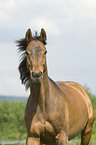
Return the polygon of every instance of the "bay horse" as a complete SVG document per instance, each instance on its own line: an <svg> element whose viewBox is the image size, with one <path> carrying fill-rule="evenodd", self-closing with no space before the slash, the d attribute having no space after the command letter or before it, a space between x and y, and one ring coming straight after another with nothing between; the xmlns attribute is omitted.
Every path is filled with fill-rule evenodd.
<svg viewBox="0 0 96 145"><path fill-rule="evenodd" d="M44 29L41 29L40 35L38 35L32 36L32 32L29 28L26 33L25 38L18 41L18 49L21 53L21 61L19 65L20 79L21 77L22 82L26 87L26 89L30 88L30 95L27 102L25 112L25 122L27 130L27 139L26 144L29 145L37 145L44 144L49 145L47 144L56 145L68 145L68 141L72 139L81 133L81 145L88 145L91 137L92 129L95 116L91 102L86 92L83 87L79 84L74 82L64 82L58 81L60 82L55 82L49 77L48 76L46 59L46 55L47 51L45 46L46 44L46 33Z"/></svg>

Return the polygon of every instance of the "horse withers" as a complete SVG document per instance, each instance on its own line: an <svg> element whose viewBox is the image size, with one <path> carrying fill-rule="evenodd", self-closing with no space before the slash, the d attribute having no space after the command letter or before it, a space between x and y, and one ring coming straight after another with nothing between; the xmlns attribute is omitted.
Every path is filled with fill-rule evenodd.
<svg viewBox="0 0 96 145"><path fill-rule="evenodd" d="M36 35L33 37L30 29L27 30L25 38L18 41L19 50L21 53L21 61L19 66L20 76L21 80L24 85L25 83L26 89L30 88L30 95L28 99L25 111L25 122L27 130L27 145L34 145L47 144L56 145L54 144L61 145L68 145L68 140L70 140L77 136L80 132L81 134L81 145L88 145L91 137L92 129L93 124L95 117L92 105L90 100L86 92L82 86L74 82L55 82L50 78L48 76L46 59L46 55L47 51L45 46L46 44L46 33L44 29L41 29L40 36Z"/></svg>

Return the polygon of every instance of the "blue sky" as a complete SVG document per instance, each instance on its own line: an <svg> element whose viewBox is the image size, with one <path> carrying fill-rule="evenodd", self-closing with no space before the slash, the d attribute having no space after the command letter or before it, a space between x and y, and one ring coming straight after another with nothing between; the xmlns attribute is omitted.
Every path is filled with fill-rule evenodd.
<svg viewBox="0 0 96 145"><path fill-rule="evenodd" d="M25 87L21 83L19 76L18 68L19 62L19 54L18 56L15 40L25 37L25 34L28 28L31 28L33 35L36 30L40 33L41 28L44 28L47 34L47 45L46 47L48 52L47 55L47 59L48 71L49 75L53 80L70 81L74 81L79 83L84 86L86 84L90 88L92 93L96 95L96 1L94 0L53 0L12 0L0 0L0 94L3 95L27 96L30 93L25 91Z"/></svg>

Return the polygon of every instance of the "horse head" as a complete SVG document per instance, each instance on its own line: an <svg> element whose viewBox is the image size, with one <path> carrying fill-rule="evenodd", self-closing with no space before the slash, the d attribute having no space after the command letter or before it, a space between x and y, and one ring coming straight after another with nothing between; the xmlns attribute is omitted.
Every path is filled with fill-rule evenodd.
<svg viewBox="0 0 96 145"><path fill-rule="evenodd" d="M47 40L46 39L46 34L44 30L45 29L42 29L40 35L39 40L37 37L33 39L32 38L31 30L28 30L26 33L26 40L29 42L27 48L26 47L27 59L26 64L28 72L30 73L30 77L33 83L41 83L42 81L43 73L45 72L46 68L46 53L47 53L44 43L43 45L43 41Z"/></svg>
<svg viewBox="0 0 96 145"><path fill-rule="evenodd" d="M46 43L46 33L44 29L41 29L40 36L37 35L37 32L33 38L32 33L30 29L28 29L26 33L25 38L20 40L21 41L17 41L19 47L19 51L24 53L21 53L21 61L19 67L20 77L22 81L23 84L25 84L27 90L29 88L30 84L30 79L31 79L33 83L40 83L42 82L43 74L46 70L47 69L46 60L46 53L47 53L45 45Z"/></svg>

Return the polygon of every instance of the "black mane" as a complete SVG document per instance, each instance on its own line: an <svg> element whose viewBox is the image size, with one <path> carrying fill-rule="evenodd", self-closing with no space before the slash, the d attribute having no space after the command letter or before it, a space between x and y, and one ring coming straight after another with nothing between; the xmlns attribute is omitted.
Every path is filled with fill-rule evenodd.
<svg viewBox="0 0 96 145"><path fill-rule="evenodd" d="M32 38L28 43L25 38L20 40L16 41L18 48L18 52L21 53L20 58L20 63L18 68L20 73L20 78L22 82L22 84L24 84L26 88L26 90L29 88L30 84L30 74L27 70L26 65L26 55L27 57L26 49L27 45L28 47L29 42L34 41L32 40L36 40L41 41L45 46L47 44L46 41L41 39L39 35L38 37L36 32L34 37L32 37Z"/></svg>

